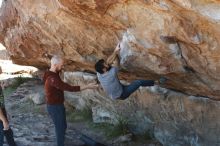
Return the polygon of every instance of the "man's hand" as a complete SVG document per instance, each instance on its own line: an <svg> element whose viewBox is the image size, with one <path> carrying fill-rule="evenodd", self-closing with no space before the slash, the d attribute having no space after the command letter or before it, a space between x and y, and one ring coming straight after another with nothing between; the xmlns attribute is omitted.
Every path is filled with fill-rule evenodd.
<svg viewBox="0 0 220 146"><path fill-rule="evenodd" d="M100 86L96 83L90 83L86 85L80 87L81 90L90 89L95 89L99 87Z"/></svg>
<svg viewBox="0 0 220 146"><path fill-rule="evenodd" d="M2 80L0 84L2 88L3 90L6 86L4 81L3 82Z"/></svg>
<svg viewBox="0 0 220 146"><path fill-rule="evenodd" d="M5 81L2 81L0 84L2 88L3 89L9 86L9 83Z"/></svg>
<svg viewBox="0 0 220 146"><path fill-rule="evenodd" d="M121 48L120 47L120 43L118 43L114 51L114 52L118 54Z"/></svg>
<svg viewBox="0 0 220 146"><path fill-rule="evenodd" d="M99 85L96 83L91 83L87 85L87 89L94 89L98 88Z"/></svg>
<svg viewBox="0 0 220 146"><path fill-rule="evenodd" d="M114 51L111 55L112 56L109 56L106 63L111 66L112 65L114 61L117 57L119 54L121 48L120 47L120 43L118 43Z"/></svg>

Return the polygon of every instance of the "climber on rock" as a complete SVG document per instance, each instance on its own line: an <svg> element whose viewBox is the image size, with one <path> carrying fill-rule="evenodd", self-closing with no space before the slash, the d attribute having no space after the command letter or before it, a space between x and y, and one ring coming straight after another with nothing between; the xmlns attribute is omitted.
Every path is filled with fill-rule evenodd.
<svg viewBox="0 0 220 146"><path fill-rule="evenodd" d="M110 97L113 99L125 100L126 99L141 86L153 86L156 84L160 84L158 85L164 84L167 80L166 78L162 77L157 81L151 80L137 80L133 81L130 85L124 85L121 83L120 82L118 78L119 64L119 55L118 57L120 50L120 44L118 44L115 49L113 53L109 57L106 62L104 59L100 59L95 65L95 68L97 72L97 76L99 81L101 85L104 90L108 95Z"/></svg>

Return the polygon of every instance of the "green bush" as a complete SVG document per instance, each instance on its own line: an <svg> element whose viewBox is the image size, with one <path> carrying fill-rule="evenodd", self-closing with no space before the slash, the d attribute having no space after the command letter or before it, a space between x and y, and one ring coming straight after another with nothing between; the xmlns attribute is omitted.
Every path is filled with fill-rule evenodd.
<svg viewBox="0 0 220 146"><path fill-rule="evenodd" d="M144 132L143 134L139 134L134 136L134 140L137 141L145 143L146 141L150 141L154 139L154 137L152 133L148 130L149 131Z"/></svg>
<svg viewBox="0 0 220 146"><path fill-rule="evenodd" d="M3 89L4 97L8 97L9 96L14 92L16 91L16 89L11 87L6 87L8 88Z"/></svg>
<svg viewBox="0 0 220 146"><path fill-rule="evenodd" d="M20 85L28 81L29 79L30 81L30 78L19 76L17 77L15 77L14 80L10 86L10 87L15 88L19 87Z"/></svg>
<svg viewBox="0 0 220 146"><path fill-rule="evenodd" d="M128 125L128 120L122 116L118 116L117 121L117 122L109 133L109 134L106 135L110 137L115 137L128 134L129 133L130 133Z"/></svg>
<svg viewBox="0 0 220 146"><path fill-rule="evenodd" d="M130 133L128 126L128 120L121 116L117 118L117 122L118 121L115 125L107 123L101 123L97 124L91 123L90 126L92 128L95 130L99 130L103 132L107 138L108 137L109 139L114 138L120 136L125 135Z"/></svg>
<svg viewBox="0 0 220 146"><path fill-rule="evenodd" d="M67 111L67 120L71 122L75 122L88 121L92 121L92 113L91 109L86 107L87 108L85 108L81 110Z"/></svg>

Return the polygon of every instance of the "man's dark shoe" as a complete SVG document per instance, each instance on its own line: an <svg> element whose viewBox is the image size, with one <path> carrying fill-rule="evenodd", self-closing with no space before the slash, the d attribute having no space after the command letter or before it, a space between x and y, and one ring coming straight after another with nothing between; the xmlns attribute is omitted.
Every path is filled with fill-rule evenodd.
<svg viewBox="0 0 220 146"><path fill-rule="evenodd" d="M6 137L7 142L9 146L17 146L14 140L13 133L12 129L10 128L7 130L2 131L4 132L4 136Z"/></svg>
<svg viewBox="0 0 220 146"><path fill-rule="evenodd" d="M160 85L164 85L168 79L164 77L160 77L159 82Z"/></svg>

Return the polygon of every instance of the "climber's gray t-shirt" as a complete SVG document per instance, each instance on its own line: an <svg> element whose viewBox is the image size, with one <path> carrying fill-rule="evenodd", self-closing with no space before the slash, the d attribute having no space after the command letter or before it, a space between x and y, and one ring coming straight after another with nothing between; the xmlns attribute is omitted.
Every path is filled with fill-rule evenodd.
<svg viewBox="0 0 220 146"><path fill-rule="evenodd" d="M97 76L100 83L104 90L108 95L110 97L113 99L115 99L121 96L122 92L122 86L119 80L117 75L118 69L117 67L112 67L109 71L104 73L104 74L97 73Z"/></svg>

